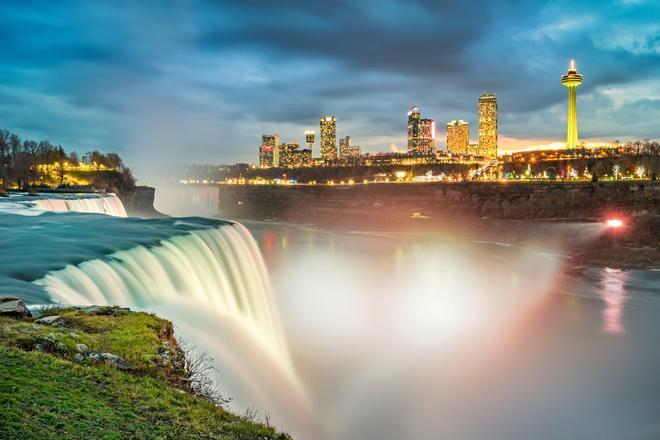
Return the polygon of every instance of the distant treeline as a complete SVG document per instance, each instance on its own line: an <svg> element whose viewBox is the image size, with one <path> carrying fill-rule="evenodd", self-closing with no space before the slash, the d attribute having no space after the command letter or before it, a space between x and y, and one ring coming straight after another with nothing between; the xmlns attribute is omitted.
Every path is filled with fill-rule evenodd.
<svg viewBox="0 0 660 440"><path fill-rule="evenodd" d="M259 177L267 179L282 178L294 179L301 183L305 183L313 181L323 182L331 180L337 181L352 179L360 180L365 179L373 180L377 175L391 175L397 171L408 171L417 175L423 175L430 171L435 174L460 175L465 179L469 179L470 172L479 168L479 164L453 163L439 164L391 165L367 166L317 167L307 167L291 169L287 168L254 168L247 164L223 165L219 166L205 165L189 165L184 170L184 178L189 179L206 179L214 181L235 178L253 179Z"/></svg>
<svg viewBox="0 0 660 440"><path fill-rule="evenodd" d="M27 139L22 140L18 135L5 129L0 129L0 189L11 188L24 188L40 186L64 186L67 173L78 168L82 165L86 165L86 169L92 171L112 171L115 175L101 178L97 175L91 180L93 185L105 189L130 191L134 188L135 182L130 170L124 166L123 162L119 155L115 153L104 154L96 150L84 153L81 157L75 150L67 154L61 145L55 146L47 140L36 141Z"/></svg>

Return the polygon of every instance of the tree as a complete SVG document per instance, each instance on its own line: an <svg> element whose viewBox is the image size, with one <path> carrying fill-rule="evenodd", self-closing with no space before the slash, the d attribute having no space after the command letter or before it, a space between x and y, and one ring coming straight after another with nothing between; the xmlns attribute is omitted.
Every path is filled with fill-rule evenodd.
<svg viewBox="0 0 660 440"><path fill-rule="evenodd" d="M80 160L77 152L76 151L72 151L69 155L69 161L71 165L75 167L79 166Z"/></svg>
<svg viewBox="0 0 660 440"><path fill-rule="evenodd" d="M121 171L122 167L123 169L123 164L121 159L118 154L114 153L108 153L105 157L105 163L107 167L112 169L116 171Z"/></svg>
<svg viewBox="0 0 660 440"><path fill-rule="evenodd" d="M0 185L0 189L4 189L7 185L7 181L9 172L10 160L10 134L8 130L2 129L0 132L0 179L1 181Z"/></svg>
<svg viewBox="0 0 660 440"><path fill-rule="evenodd" d="M67 157L66 154L60 145L56 151L57 159L57 168L56 168L59 186L62 186L64 182L65 170Z"/></svg>
<svg viewBox="0 0 660 440"><path fill-rule="evenodd" d="M98 151L96 150L95 150L90 153L89 152L90 159L95 166L97 171L99 170L101 165L105 166L105 162L106 160L104 155Z"/></svg>

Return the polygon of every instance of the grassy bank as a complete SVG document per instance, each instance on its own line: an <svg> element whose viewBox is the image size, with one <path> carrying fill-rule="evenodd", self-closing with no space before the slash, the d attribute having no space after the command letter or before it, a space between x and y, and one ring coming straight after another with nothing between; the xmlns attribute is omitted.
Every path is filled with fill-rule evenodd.
<svg viewBox="0 0 660 440"><path fill-rule="evenodd" d="M0 420L0 437L28 439L67 438L104 438L269 439L289 439L287 435L277 433L274 429L234 415L195 393L190 384L183 352L174 340L170 323L153 315L103 307L94 311L71 310L56 310L58 317L53 325L38 324L28 319L0 318L0 407L4 415ZM119 367L103 360L105 352L117 356L125 362Z"/></svg>

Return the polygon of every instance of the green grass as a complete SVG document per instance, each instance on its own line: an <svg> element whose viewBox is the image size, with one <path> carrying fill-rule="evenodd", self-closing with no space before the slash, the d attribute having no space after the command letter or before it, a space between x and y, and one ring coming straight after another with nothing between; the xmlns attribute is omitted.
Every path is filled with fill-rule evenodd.
<svg viewBox="0 0 660 440"><path fill-rule="evenodd" d="M106 351L117 355L130 362L137 372L167 378L170 372L164 370L158 362L162 350L172 350L175 343L173 338L162 338L158 335L172 334L170 321L163 320L154 315L138 312L125 313L112 308L101 309L97 314L86 313L73 309L59 309L56 314L49 310L50 315L57 314L65 318L65 324L61 327L34 324L9 318L0 318L0 344L10 345L27 350L32 349L35 343L42 341L49 336L56 341L62 343L65 349L58 354L71 360L77 352L76 345L80 343L87 345L91 351L97 352Z"/></svg>
<svg viewBox="0 0 660 440"><path fill-rule="evenodd" d="M159 353L164 349L175 349L169 322L150 314L112 312L99 315L72 310L60 310L59 314L66 319L64 327L57 328L9 318L0 318L0 410L3 415L0 419L0 438L40 439L59 438L89 438L112 439L134 438L201 439L289 439L288 435L277 433L271 428L236 416L202 398L190 394L176 387L179 371L172 371L163 366ZM131 362L136 369L128 373L102 364L78 363L73 361L78 343L84 343L93 351L107 351L118 355ZM52 353L32 351L32 346L45 338L61 343L60 348Z"/></svg>

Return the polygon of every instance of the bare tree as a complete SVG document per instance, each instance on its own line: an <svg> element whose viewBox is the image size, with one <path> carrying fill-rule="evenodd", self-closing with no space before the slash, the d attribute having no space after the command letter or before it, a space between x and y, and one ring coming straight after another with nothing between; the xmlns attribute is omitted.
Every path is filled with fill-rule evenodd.
<svg viewBox="0 0 660 440"><path fill-rule="evenodd" d="M0 185L0 189L4 189L7 185L7 181L9 172L10 162L10 132L5 129L0 129L0 178L1 182Z"/></svg>
<svg viewBox="0 0 660 440"><path fill-rule="evenodd" d="M215 372L214 360L205 353L198 352L196 347L189 345L187 341L183 342L179 341L179 345L183 353L184 359L184 367L186 378L186 386L191 393L204 398L219 406L225 405L231 401L231 399L224 397L219 391L211 375L214 370Z"/></svg>

